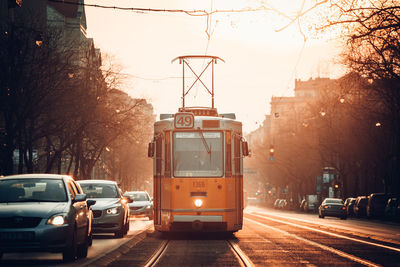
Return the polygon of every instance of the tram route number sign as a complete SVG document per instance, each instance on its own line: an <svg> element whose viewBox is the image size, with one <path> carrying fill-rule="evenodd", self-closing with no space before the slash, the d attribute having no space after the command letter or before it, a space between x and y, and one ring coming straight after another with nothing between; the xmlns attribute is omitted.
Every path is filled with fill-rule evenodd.
<svg viewBox="0 0 400 267"><path fill-rule="evenodd" d="M175 128L180 129L190 129L194 127L194 115L191 113L176 113L174 117L174 124Z"/></svg>

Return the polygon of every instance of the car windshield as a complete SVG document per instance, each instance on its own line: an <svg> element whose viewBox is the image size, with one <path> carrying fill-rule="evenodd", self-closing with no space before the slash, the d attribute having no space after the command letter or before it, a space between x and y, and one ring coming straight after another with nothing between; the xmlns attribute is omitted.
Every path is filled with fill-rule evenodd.
<svg viewBox="0 0 400 267"><path fill-rule="evenodd" d="M80 183L81 186L84 192L87 196L89 198L118 198L120 197L117 189L115 185L111 184L91 183Z"/></svg>
<svg viewBox="0 0 400 267"><path fill-rule="evenodd" d="M10 179L0 180L0 203L17 202L67 202L68 200L63 180L61 179L51 179L32 178L28 179Z"/></svg>
<svg viewBox="0 0 400 267"><path fill-rule="evenodd" d="M223 163L222 140L222 136L221 132L176 132L174 135L174 176L179 177L221 177L223 174Z"/></svg>
<svg viewBox="0 0 400 267"><path fill-rule="evenodd" d="M327 204L343 204L343 200L339 199L326 199L325 202Z"/></svg>
<svg viewBox="0 0 400 267"><path fill-rule="evenodd" d="M143 192L140 192L136 193L130 193L126 195L133 201L149 201L149 198L147 194Z"/></svg>

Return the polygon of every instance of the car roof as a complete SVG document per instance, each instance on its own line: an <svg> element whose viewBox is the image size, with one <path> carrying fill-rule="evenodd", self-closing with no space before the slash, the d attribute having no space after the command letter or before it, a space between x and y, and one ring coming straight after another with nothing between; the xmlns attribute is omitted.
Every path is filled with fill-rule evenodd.
<svg viewBox="0 0 400 267"><path fill-rule="evenodd" d="M118 184L114 181L108 180L79 180L76 182L84 184L87 183L105 184L113 184L117 185Z"/></svg>
<svg viewBox="0 0 400 267"><path fill-rule="evenodd" d="M55 174L39 173L34 173L32 174L25 174L11 175L0 178L0 180L5 179L32 179L36 178L57 179L68 178L73 179L71 176L59 174Z"/></svg>

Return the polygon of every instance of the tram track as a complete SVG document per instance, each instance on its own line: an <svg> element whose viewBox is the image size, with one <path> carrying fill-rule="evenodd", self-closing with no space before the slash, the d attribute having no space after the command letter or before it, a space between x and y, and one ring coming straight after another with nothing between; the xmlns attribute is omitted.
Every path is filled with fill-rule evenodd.
<svg viewBox="0 0 400 267"><path fill-rule="evenodd" d="M240 248L238 245L231 240L226 240L232 251L237 258L241 266L247 267L251 267L255 266L254 264L248 257Z"/></svg>
<svg viewBox="0 0 400 267"><path fill-rule="evenodd" d="M144 266L145 267L151 267L155 266L164 253L165 253L170 242L170 240L163 240L160 245L160 246L154 253L151 257L146 263Z"/></svg>
<svg viewBox="0 0 400 267"><path fill-rule="evenodd" d="M345 239L356 242L364 244L382 248L394 251L400 253L400 248L393 246L385 245L377 242L369 241L364 240L364 238L359 238L353 237L343 234L339 234L331 231L323 230L316 228L316 226L312 227L296 223L285 221L285 220L268 217L264 215L253 214L253 216L256 216L260 218L265 219L272 221L289 225L307 230L316 232L334 237Z"/></svg>
<svg viewBox="0 0 400 267"><path fill-rule="evenodd" d="M376 242L367 241L361 238L351 237L333 232L319 229L315 226L305 225L291 221L284 221L286 220L257 214L246 214L245 221L271 231L275 231L283 235L289 239L303 243L316 248L319 250L324 251L346 259L358 264L366 266L381 266L393 262L399 262L400 258L400 249L396 245L398 244L389 245Z"/></svg>
<svg viewBox="0 0 400 267"><path fill-rule="evenodd" d="M368 234L357 231L357 229L353 230L348 227L341 227L323 224L315 221L306 220L292 217L279 215L275 214L256 212L246 213L251 216L260 216L266 219L273 220L274 218L276 222L283 222L287 223L290 222L294 225L300 225L306 229L310 229L314 231L318 231L326 233L337 234L348 238L366 241L366 243L373 242L371 243L380 244L384 248L388 243L389 247L394 247L394 250L400 252L400 241L393 238L389 238L376 235L372 232L368 233Z"/></svg>
<svg viewBox="0 0 400 267"><path fill-rule="evenodd" d="M248 257L240 248L237 243L231 240L227 239L225 241L232 252L235 256L237 260L239 265L243 267L253 267L255 266L251 260ZM175 242L172 240L163 240L158 248L153 254L150 258L143 266L146 267L152 267L157 266L161 259L167 252L167 250L169 246L172 242Z"/></svg>

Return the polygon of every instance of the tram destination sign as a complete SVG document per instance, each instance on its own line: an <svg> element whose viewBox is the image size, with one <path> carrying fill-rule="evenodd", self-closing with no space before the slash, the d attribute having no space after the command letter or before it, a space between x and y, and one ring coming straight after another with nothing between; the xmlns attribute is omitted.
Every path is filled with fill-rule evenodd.
<svg viewBox="0 0 400 267"><path fill-rule="evenodd" d="M178 129L189 129L194 128L194 117L193 113L183 112L179 113L176 113L174 117L174 127Z"/></svg>

